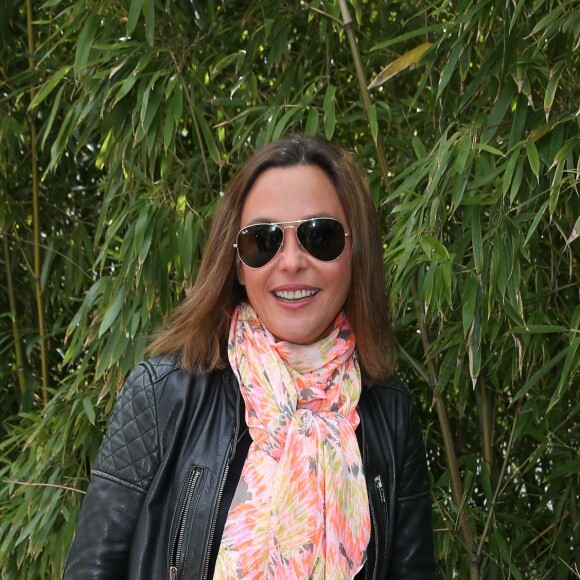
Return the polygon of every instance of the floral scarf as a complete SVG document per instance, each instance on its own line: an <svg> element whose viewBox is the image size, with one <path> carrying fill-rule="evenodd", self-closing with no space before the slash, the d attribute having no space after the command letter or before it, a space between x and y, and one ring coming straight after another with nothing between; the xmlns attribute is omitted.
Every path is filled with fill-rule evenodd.
<svg viewBox="0 0 580 580"><path fill-rule="evenodd" d="M330 335L314 344L304 346L276 340L262 324L249 304L243 302L233 314L228 347L230 363L237 376L246 406L246 421L253 440L227 518L215 571L215 578L332 579L352 579L364 564L370 533L369 508L361 457L354 430L360 421L356 409L361 389L360 370L356 359L354 334L343 312L338 315Z"/></svg>

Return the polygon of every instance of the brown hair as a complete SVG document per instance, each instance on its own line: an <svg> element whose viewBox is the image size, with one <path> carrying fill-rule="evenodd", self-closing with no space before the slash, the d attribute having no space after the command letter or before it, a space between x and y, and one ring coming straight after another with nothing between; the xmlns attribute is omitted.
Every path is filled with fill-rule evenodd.
<svg viewBox="0 0 580 580"><path fill-rule="evenodd" d="M195 284L187 296L170 316L166 329L159 333L149 349L156 353L179 352L183 367L198 372L207 372L227 365L227 344L231 315L237 304L246 297L245 289L239 282L236 275L236 252L233 244L240 227L240 217L245 197L259 175L270 168L312 165L321 168L333 181L350 223L352 235L352 283L345 305L345 312L355 332L360 365L364 378L371 383L389 375L393 365L393 341L384 285L382 250L378 220L366 180L353 156L343 149L321 138L294 134L271 143L254 154L234 176L218 206L213 220Z"/></svg>

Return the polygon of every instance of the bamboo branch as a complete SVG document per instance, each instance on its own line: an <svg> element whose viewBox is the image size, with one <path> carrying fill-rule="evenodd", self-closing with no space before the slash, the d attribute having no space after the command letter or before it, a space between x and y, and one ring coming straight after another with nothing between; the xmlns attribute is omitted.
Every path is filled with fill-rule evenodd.
<svg viewBox="0 0 580 580"><path fill-rule="evenodd" d="M10 253L7 239L5 235L2 236L3 241L5 264L9 304L11 315L13 336L16 364L16 370L18 378L20 392L22 401L24 396L26 387L26 383L24 371L24 358L22 352L20 337L20 331L17 318L16 303L10 260Z"/></svg>
<svg viewBox="0 0 580 580"><path fill-rule="evenodd" d="M210 182L210 175L206 156L203 145L203 140L199 126L195 114L195 109L189 91L185 90L184 93L190 111L191 117L200 147L200 151L208 185ZM181 73L181 69L174 54L170 50L170 54L174 63L179 84L183 87L188 85L185 83Z"/></svg>
<svg viewBox="0 0 580 580"><path fill-rule="evenodd" d="M338 0L342 14L343 22L343 27L346 33L349 43L355 66L359 85L363 101L366 114L370 125L370 110L372 105L368 89L368 85L362 64L358 47L354 34L354 24L345 0ZM390 180L388 176L388 168L385 154L381 141L378 139L373 139L377 156L385 187L388 193L390 190Z"/></svg>
<svg viewBox="0 0 580 580"><path fill-rule="evenodd" d="M443 438L447 465L450 475L452 499L458 511L458 522L463 535L463 541L468 561L470 580L479 580L479 572L477 562L477 555L475 551L475 545L470 526L463 508L464 504L464 491L459 471L445 399L443 394L436 396L434 402L440 425ZM422 306L419 301L416 283L412 284L412 294L415 299L415 309L424 351L427 357L430 350L430 340L423 313ZM433 359L428 359L427 364L432 388L434 391L438 381L438 369Z"/></svg>
<svg viewBox="0 0 580 580"><path fill-rule="evenodd" d="M34 230L33 234L34 244L34 282L38 320L39 340L41 352L42 392L44 402L48 402L48 371L47 348L45 332L44 310L41 285L40 229L39 216L39 197L37 155L37 140L34 113L30 111L29 115L31 142L31 162L33 206L33 220ZM34 53L33 23L32 4L31 0L26 0L29 65L30 70L34 70L35 63L32 57ZM31 103L35 95L35 89L32 85L30 93Z"/></svg>
<svg viewBox="0 0 580 580"><path fill-rule="evenodd" d="M19 485L27 487L43 487L61 489L81 494L86 495L86 492L79 489L63 485L44 483L35 483L17 480L4 479L2 483L8 484L12 484Z"/></svg>
<svg viewBox="0 0 580 580"><path fill-rule="evenodd" d="M481 535L477 551L477 557L479 558L492 521L500 492L507 467L515 434L515 431L524 397L519 402L512 427L502 467L492 501L488 514L484 529Z"/></svg>

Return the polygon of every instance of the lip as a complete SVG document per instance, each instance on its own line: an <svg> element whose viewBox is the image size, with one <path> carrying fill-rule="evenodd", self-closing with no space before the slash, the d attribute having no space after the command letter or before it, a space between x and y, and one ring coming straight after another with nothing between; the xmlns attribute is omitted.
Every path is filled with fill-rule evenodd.
<svg viewBox="0 0 580 580"><path fill-rule="evenodd" d="M306 307L313 303L313 302L321 292L320 288L308 285L300 284L284 284L276 287L270 292L277 305L286 309L294 310ZM282 299L276 296L276 292L293 291L291 292L302 291L300 290L310 291L314 291L315 293L305 298L294 301L290 301Z"/></svg>
<svg viewBox="0 0 580 580"><path fill-rule="evenodd" d="M271 290L271 293L277 292L288 291L312 290L316 290L320 291L321 289L319 287L309 286L311 285L292 283L294 284L285 284L279 285L275 287Z"/></svg>

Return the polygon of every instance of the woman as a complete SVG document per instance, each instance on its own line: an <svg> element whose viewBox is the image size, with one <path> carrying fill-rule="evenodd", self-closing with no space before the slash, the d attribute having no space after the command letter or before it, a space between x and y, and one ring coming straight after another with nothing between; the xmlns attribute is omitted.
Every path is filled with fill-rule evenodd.
<svg viewBox="0 0 580 580"><path fill-rule="evenodd" d="M195 285L152 348L160 355L137 367L120 393L105 439L93 467L93 478L84 502L64 579L251 578L434 578L430 493L423 442L407 388L391 371L392 343L384 299L381 246L376 216L365 180L350 154L324 140L294 134L257 151L233 179L217 210Z"/></svg>

